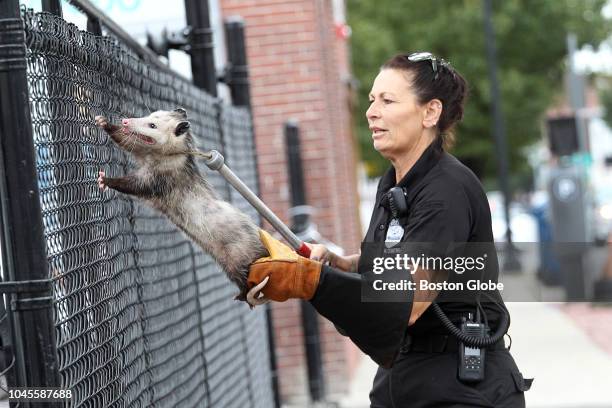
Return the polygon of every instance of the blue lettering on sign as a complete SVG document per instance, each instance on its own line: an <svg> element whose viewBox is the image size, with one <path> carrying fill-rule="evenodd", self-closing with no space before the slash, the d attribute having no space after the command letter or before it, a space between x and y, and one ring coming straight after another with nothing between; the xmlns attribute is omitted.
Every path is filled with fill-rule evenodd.
<svg viewBox="0 0 612 408"><path fill-rule="evenodd" d="M96 5L107 13L112 12L113 8L117 8L123 12L131 12L137 10L141 4L141 0L95 0L93 1Z"/></svg>
<svg viewBox="0 0 612 408"><path fill-rule="evenodd" d="M141 0L115 0L116 3L121 5L120 6L122 11L133 11L137 9L140 6Z"/></svg>

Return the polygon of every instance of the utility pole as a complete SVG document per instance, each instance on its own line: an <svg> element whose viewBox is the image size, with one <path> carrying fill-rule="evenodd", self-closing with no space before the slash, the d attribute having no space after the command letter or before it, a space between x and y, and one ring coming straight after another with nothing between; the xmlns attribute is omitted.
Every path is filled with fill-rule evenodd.
<svg viewBox="0 0 612 408"><path fill-rule="evenodd" d="M521 265L515 246L513 244L509 210L511 195L509 180L508 150L502 112L498 81L497 76L497 61L495 40L495 36L492 23L492 4L491 0L483 0L485 37L487 57L487 64L489 68L489 75L491 94L491 105L493 116L493 132L495 140L498 169L499 184L504 198L504 215L506 222L506 242L504 254L503 270L506 272L516 272L520 271Z"/></svg>

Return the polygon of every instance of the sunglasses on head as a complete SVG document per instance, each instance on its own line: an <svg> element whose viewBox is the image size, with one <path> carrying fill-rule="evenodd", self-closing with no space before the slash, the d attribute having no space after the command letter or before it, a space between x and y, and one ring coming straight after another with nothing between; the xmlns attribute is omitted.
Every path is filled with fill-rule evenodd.
<svg viewBox="0 0 612 408"><path fill-rule="evenodd" d="M437 80L439 73L438 68L439 64L443 64L446 62L441 59L439 60L436 56L429 52L418 52L407 55L406 57L409 61L414 62L426 61L430 61L434 75L434 81Z"/></svg>

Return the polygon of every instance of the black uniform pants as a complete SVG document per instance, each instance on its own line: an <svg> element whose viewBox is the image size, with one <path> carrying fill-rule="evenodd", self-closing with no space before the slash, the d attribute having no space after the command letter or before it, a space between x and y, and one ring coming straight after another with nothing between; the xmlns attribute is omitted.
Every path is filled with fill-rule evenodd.
<svg viewBox="0 0 612 408"><path fill-rule="evenodd" d="M477 407L500 408L525 408L524 392L528 387L508 350L487 350L485 372L485 380L474 384L465 384L457 379L458 352L433 353L417 352L400 353L391 369L379 368L374 380L373 387L370 393L371 408L472 408Z"/></svg>

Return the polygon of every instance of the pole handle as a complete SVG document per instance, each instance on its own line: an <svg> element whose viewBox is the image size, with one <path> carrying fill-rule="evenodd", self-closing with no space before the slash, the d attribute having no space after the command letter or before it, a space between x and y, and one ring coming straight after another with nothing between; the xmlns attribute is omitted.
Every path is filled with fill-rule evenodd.
<svg viewBox="0 0 612 408"><path fill-rule="evenodd" d="M298 254L306 258L310 258L311 252L310 246L309 248L306 244L307 243L302 242L300 246L296 251Z"/></svg>

